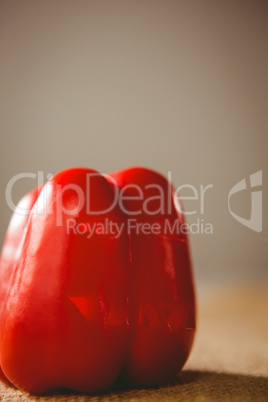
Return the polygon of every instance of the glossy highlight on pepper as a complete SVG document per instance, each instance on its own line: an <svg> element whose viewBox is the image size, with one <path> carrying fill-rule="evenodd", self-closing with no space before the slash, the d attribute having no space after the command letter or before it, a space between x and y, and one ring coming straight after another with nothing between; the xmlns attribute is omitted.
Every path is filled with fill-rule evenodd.
<svg viewBox="0 0 268 402"><path fill-rule="evenodd" d="M106 175L84 168L72 168L56 174L42 187L32 191L22 199L13 215L5 239L0 262L0 378L27 392L41 394L61 388L66 388L85 393L99 392L109 388L119 377L131 386L144 386L160 384L176 375L181 369L189 356L195 333L195 298L187 233L177 233L174 229L184 223L183 212L175 207L173 186L160 173L144 168L130 168Z"/></svg>

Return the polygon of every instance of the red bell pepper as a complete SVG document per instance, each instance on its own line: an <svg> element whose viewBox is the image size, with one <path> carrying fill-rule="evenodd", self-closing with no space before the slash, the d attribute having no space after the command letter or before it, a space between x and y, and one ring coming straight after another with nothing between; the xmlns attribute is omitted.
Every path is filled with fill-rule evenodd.
<svg viewBox="0 0 268 402"><path fill-rule="evenodd" d="M119 377L131 385L154 385L165 381L178 373L189 355L195 331L195 303L187 234L174 231L184 223L183 214L175 208L173 197L174 191L170 183L160 174L144 168L131 168L105 176L89 169L75 168L56 173L44 186L28 194L21 202L11 221L4 244L0 264L0 365L6 378L17 387L28 392L39 394L59 388L67 388L81 392L97 392L109 388ZM30 211L22 216L17 215L22 208Z"/></svg>

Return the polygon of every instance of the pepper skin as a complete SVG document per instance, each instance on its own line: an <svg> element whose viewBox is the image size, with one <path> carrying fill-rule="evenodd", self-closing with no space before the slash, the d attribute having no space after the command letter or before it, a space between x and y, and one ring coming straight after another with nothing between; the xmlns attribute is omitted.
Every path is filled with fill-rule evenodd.
<svg viewBox="0 0 268 402"><path fill-rule="evenodd" d="M41 394L61 388L66 388L85 393L99 392L109 388L119 377L131 386L144 386L160 384L176 375L183 366L190 352L195 332L195 300L187 234L163 230L172 227L178 221L181 226L184 222L183 215L175 207L173 199L174 190L171 185L161 174L145 168L131 168L104 176L90 169L72 168L61 172L52 177L44 186L28 194L17 207L30 210L22 217L14 213L4 243L0 264L0 365L7 380L17 387L30 393ZM106 227L108 221L122 228L120 233L100 229Z"/></svg>

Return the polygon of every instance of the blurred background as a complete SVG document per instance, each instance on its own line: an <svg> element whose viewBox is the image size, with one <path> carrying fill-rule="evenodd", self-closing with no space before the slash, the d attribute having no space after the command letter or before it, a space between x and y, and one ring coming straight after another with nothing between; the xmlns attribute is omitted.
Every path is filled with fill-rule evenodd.
<svg viewBox="0 0 268 402"><path fill-rule="evenodd" d="M223 1L177 0L45 0L0 0L0 132L1 138L0 161L1 174L0 185L0 241L1 245L12 212L6 203L5 190L10 179L18 173L43 171L47 175L69 167L80 166L90 167L105 173L136 165L152 168L166 175L171 171L174 187L181 186L181 196L193 198L183 201L186 212L195 212L187 217L188 223L197 223L191 238L194 271L200 295L222 283L263 282L268 280L268 247L266 198L268 164L267 160L268 140L268 2L264 0ZM228 193L235 184L245 178L248 188L233 195L230 201L231 211L249 220L251 213L250 175L262 170L262 187L263 209L258 205L257 217L262 218L262 228L257 232L239 223L228 211ZM16 202L38 183L29 178L18 181L13 187L13 198ZM202 209L200 186L208 186ZM211 225L209 234L201 233L200 223Z"/></svg>

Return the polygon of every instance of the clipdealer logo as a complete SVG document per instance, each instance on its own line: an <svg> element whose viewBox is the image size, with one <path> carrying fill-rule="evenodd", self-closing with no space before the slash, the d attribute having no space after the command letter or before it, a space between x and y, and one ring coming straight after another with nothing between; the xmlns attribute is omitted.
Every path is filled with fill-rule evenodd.
<svg viewBox="0 0 268 402"><path fill-rule="evenodd" d="M93 229L100 234L106 231L102 228L87 228L86 224L79 223L80 226L76 228L74 218L90 199L90 184L91 176L96 174L89 174L86 195L83 189L73 183L69 183L64 186L56 185L57 197L57 202L54 209L51 210L51 203L46 204L50 193L53 192L51 183L50 181L41 193L32 211L37 214L42 214L46 213L51 214L55 213L57 217L57 226L63 225L63 213L71 217L68 228L80 234L92 232ZM255 232L262 233L262 169L249 176L249 179L245 178L238 182L230 189L227 199L228 210L231 216L242 225ZM178 220L174 223L174 227L166 228L172 233L183 232L193 234L214 234L214 229L213 224L205 219L205 202L207 195L214 188L214 184L202 185L197 187L190 184L182 184L176 189L174 189L173 200L175 207L179 213L187 216L191 215L197 218L190 224L186 223L178 224ZM25 172L17 174L10 179L6 187L6 202L10 209L17 215L24 215L29 213L21 204L15 205L12 195L14 186L18 180L25 179L33 179L37 181L37 187L43 187L47 179L51 179L54 175L50 174L46 175L40 171L36 173ZM129 186L136 189L137 193L132 199L136 199L143 200L142 211L150 216L159 213L163 213L165 203L164 202L163 190L156 184L151 184L147 186L159 191L158 195L147 199L146 196L146 186L143 190L138 186L133 184ZM250 185L251 210L249 219L239 215L231 209L231 200L234 195L247 189L247 180L249 180ZM131 216L141 214L140 210L133 212L125 208L125 200L132 198L126 196L123 189L115 194L115 198L107 210L99 211L92 211L87 207L87 213L96 215L103 214L113 209L115 205L119 205L122 211ZM64 207L63 198L65 191L73 191L77 202L71 209ZM148 210L149 202L151 199L159 199L159 207L154 211ZM183 210L180 201L186 201L188 206L187 210ZM189 209L189 202L194 202L195 208ZM130 219L129 229L133 228L133 219ZM171 172L168 172L168 182L171 183ZM108 227L114 229L110 221ZM160 230L153 227L152 230ZM147 225L144 229L148 230ZM142 229L137 227L138 231ZM120 229L116 232L120 233ZM185 194L186 189L187 197Z"/></svg>
<svg viewBox="0 0 268 402"><path fill-rule="evenodd" d="M233 195L238 193L247 189L246 179L245 178L235 184L229 192L228 199L228 208L231 215L241 224L254 231L259 233L262 232L262 190L259 189L262 185L262 170L261 170L254 173L249 176L250 181L251 195L251 210L250 217L251 218L247 219L235 213L231 209L230 204L230 200Z"/></svg>

